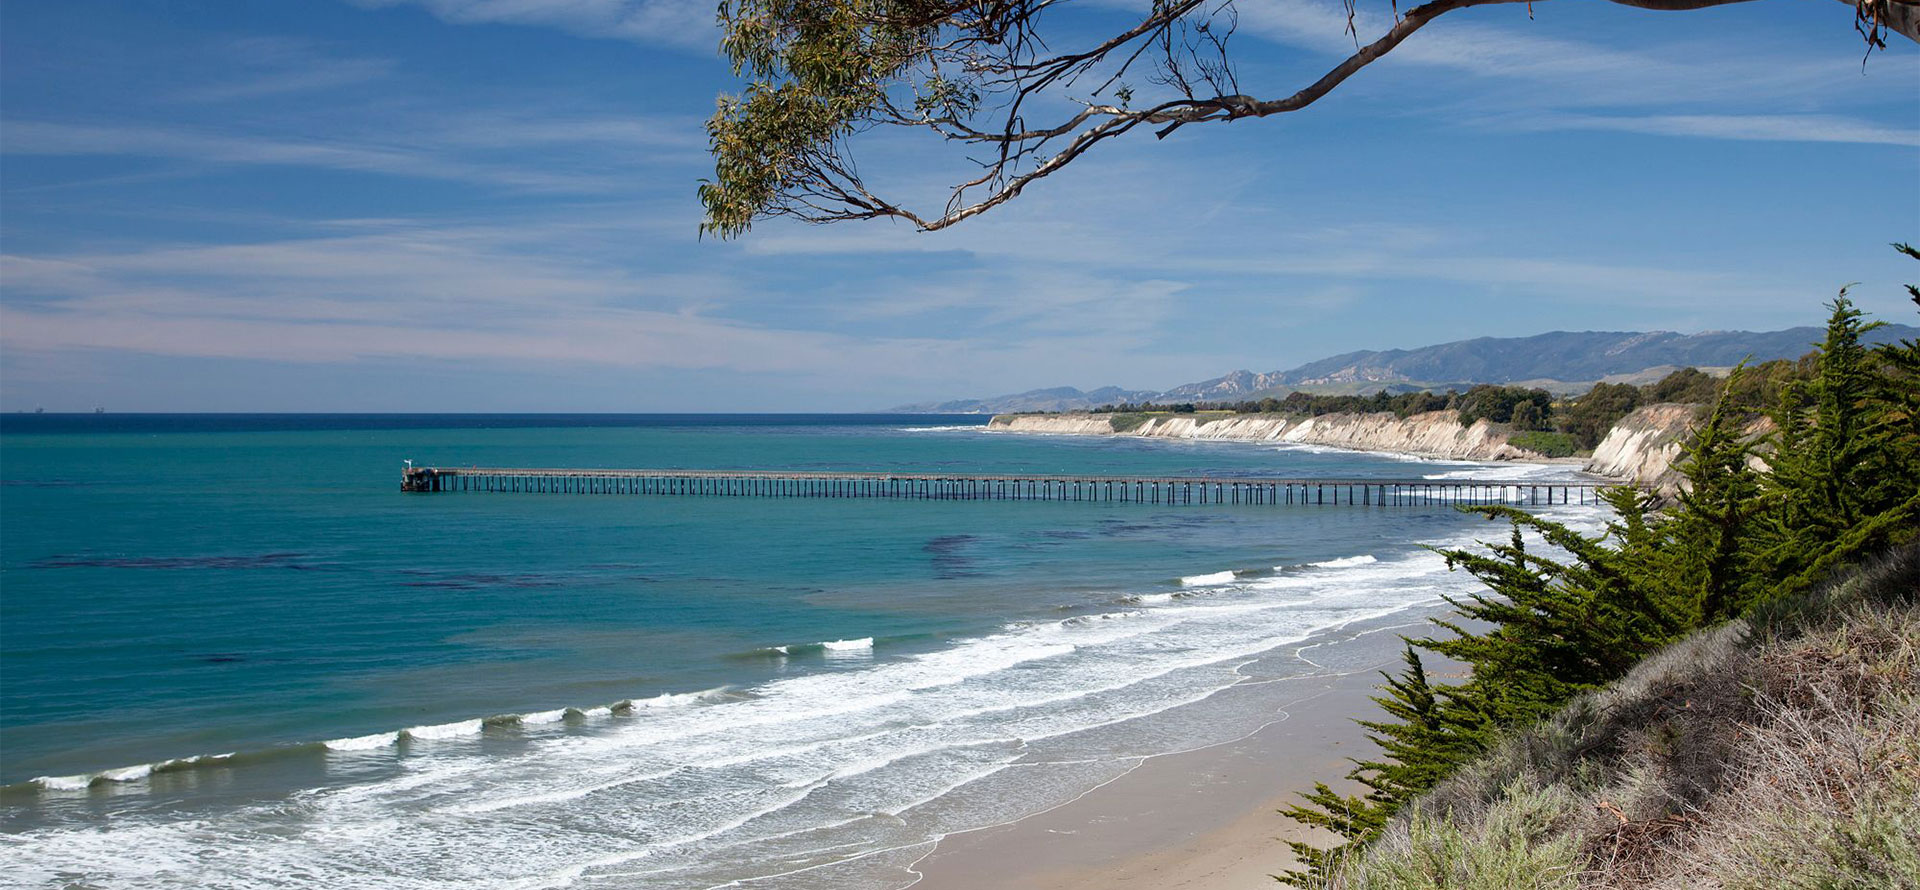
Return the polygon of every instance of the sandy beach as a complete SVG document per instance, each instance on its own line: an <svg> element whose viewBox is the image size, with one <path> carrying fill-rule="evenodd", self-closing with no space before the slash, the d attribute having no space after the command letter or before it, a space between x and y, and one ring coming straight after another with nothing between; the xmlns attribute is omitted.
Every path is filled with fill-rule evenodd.
<svg viewBox="0 0 1920 890"><path fill-rule="evenodd" d="M1341 788L1349 756L1366 756L1373 750L1353 718L1378 714L1370 699L1384 671L1398 670L1402 633L1417 632L1423 623L1408 613L1348 627L1292 647L1284 656L1302 661L1310 674L1272 681L1286 689L1273 722L1245 738L1199 749L1149 758L1127 774L1063 806L1012 823L948 836L915 867L923 875L915 890L963 890L987 886L1015 890L1078 890L1096 888L1163 888L1167 890L1248 890L1277 886L1272 876L1294 864L1284 840L1307 837L1307 829L1276 812L1320 780Z"/></svg>

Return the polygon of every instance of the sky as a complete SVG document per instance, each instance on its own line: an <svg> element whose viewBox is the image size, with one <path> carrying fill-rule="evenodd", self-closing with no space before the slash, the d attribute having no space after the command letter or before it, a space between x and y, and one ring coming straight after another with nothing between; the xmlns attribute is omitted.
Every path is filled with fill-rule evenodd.
<svg viewBox="0 0 1920 890"><path fill-rule="evenodd" d="M885 221L814 226L774 220L731 242L699 237L698 180L712 173L704 126L718 95L740 85L720 57L711 0L14 0L0 11L0 411L856 411L1062 385L1160 390L1240 369L1279 370L1341 352L1560 330L1771 330L1823 322L1822 303L1851 281L1856 302L1880 319L1915 321L1900 287L1920 271L1885 245L1920 238L1920 51L1898 35L1869 59L1843 4L1766 0L1678 14L1572 1L1477 8L1445 16L1305 112L1107 144L995 211L936 234ZM1293 93L1353 49L1337 0L1241 0L1234 46L1242 89L1265 98ZM854 145L872 178L909 195L932 195L967 172L916 134L882 133ZM1139 0L1079 0L1062 39L1139 14ZM1362 0L1361 33L1385 11Z"/></svg>

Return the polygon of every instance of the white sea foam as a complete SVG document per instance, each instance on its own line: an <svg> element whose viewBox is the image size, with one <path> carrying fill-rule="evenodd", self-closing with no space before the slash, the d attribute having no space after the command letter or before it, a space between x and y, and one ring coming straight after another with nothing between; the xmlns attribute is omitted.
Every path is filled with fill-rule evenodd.
<svg viewBox="0 0 1920 890"><path fill-rule="evenodd" d="M1286 452L1324 454L1351 453L1349 449L1343 449L1335 447L1306 443L1283 442L1269 445L1272 450Z"/></svg>
<svg viewBox="0 0 1920 890"><path fill-rule="evenodd" d="M1309 563L1310 566L1325 568L1346 568L1377 563L1377 558L1371 555L1359 555L1318 562Z"/></svg>
<svg viewBox="0 0 1920 890"><path fill-rule="evenodd" d="M1497 463L1466 463L1462 469L1423 475L1428 480L1451 480L1470 479L1493 480L1509 482L1532 482L1590 480L1576 472L1575 468L1567 465L1539 464L1520 462L1501 462Z"/></svg>
<svg viewBox="0 0 1920 890"><path fill-rule="evenodd" d="M865 638L825 641L819 644L823 649L831 652L838 651L870 651L875 643L872 637Z"/></svg>
<svg viewBox="0 0 1920 890"><path fill-rule="evenodd" d="M109 782L132 782L146 779L153 773L154 764L143 764L128 767L104 770L98 774L99 778Z"/></svg>
<svg viewBox="0 0 1920 890"><path fill-rule="evenodd" d="M563 722L568 714L567 708L520 714L517 721L522 725L542 725Z"/></svg>
<svg viewBox="0 0 1920 890"><path fill-rule="evenodd" d="M1184 587L1208 586L1226 584L1235 581L1236 577L1234 571L1228 570L1212 573L1182 577L1179 583Z"/></svg>
<svg viewBox="0 0 1920 890"><path fill-rule="evenodd" d="M640 699L630 699L621 703L617 707L629 710L645 710L683 707L716 701L728 691L728 687L717 687L711 689L687 693L664 693L653 697Z"/></svg>
<svg viewBox="0 0 1920 890"><path fill-rule="evenodd" d="M44 776L33 779L33 783L46 790L57 791L83 791L89 788L93 779L93 775L84 774L68 776Z"/></svg>
<svg viewBox="0 0 1920 890"><path fill-rule="evenodd" d="M359 736L330 740L323 743L327 749L340 752L371 750L386 747L398 742L399 732L385 732Z"/></svg>
<svg viewBox="0 0 1920 890"><path fill-rule="evenodd" d="M237 752L226 752L224 753L200 755L164 760L152 765L153 771L162 771L214 764L234 757Z"/></svg>
<svg viewBox="0 0 1920 890"><path fill-rule="evenodd" d="M915 849L949 830L1010 820L1071 799L1148 755L1236 738L1272 717L1274 707L1246 707L1243 696L1278 695L1282 685L1248 681L1275 647L1321 630L1386 615L1473 585L1435 553L1420 551L1344 557L1303 570L1240 578L1228 571L1190 577L1209 588L1201 597L1162 591L1134 594L1135 608L1065 619L1012 622L999 632L845 669L786 673L748 689L669 694L579 712L622 716L545 732L503 735L494 745L411 745L382 770L301 795L297 809L282 801L242 804L209 819L131 810L108 833L90 825L56 824L20 832L9 839L10 880L45 884L82 861L95 882L171 888L215 884L249 890L297 882L344 887L374 875L398 890L459 885L481 890L590 884L713 887L792 871L774 882L785 888L897 885L878 851ZM1458 546L1489 533L1473 523L1430 545ZM872 639L816 643L825 651L869 652ZM1584 529L1598 524L1591 508L1554 508ZM370 741L351 750L392 745L396 732L327 743ZM851 869L801 873L791 862ZM460 734L480 731L480 721L460 721Z"/></svg>
<svg viewBox="0 0 1920 890"><path fill-rule="evenodd" d="M412 740L440 740L481 733L483 729L483 720L477 718L440 724L411 727L403 731L405 736Z"/></svg>
<svg viewBox="0 0 1920 890"><path fill-rule="evenodd" d="M1057 624L1061 627L1082 627L1093 623L1140 617L1147 613L1143 610L1126 610L1114 612L1096 613L1063 619Z"/></svg>
<svg viewBox="0 0 1920 890"><path fill-rule="evenodd" d="M985 425L955 425L908 427L896 428L900 432L943 432L984 430Z"/></svg>

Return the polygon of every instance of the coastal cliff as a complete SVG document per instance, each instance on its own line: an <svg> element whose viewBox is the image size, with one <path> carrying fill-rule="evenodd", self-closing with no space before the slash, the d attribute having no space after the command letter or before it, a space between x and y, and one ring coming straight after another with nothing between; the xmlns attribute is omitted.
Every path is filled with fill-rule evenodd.
<svg viewBox="0 0 1920 890"><path fill-rule="evenodd" d="M1680 457L1687 433L1691 427L1698 405L1664 403L1641 407L1617 421L1595 450L1584 471L1598 475L1634 480L1668 494L1676 491L1681 476L1674 465Z"/></svg>
<svg viewBox="0 0 1920 890"><path fill-rule="evenodd" d="M1411 455L1435 459L1545 461L1547 457L1510 444L1506 428L1483 420L1463 426L1452 412L1436 411L1400 418L1391 413L1331 414L1316 416L1185 414L1139 415L1087 414L1003 415L994 417L987 428L1000 431L1068 435L1108 435L1300 444ZM1682 404L1658 404L1640 408L1618 421L1582 468L1587 473L1637 482L1671 494L1680 478L1675 467L1697 406Z"/></svg>
<svg viewBox="0 0 1920 890"><path fill-rule="evenodd" d="M1126 422L1140 416L1097 414L1031 415L1004 415L993 417L988 429L1016 432L1085 435L1127 435L1144 437L1287 443L1394 453L1441 459L1476 460L1546 460L1545 456L1510 445L1505 430L1484 420L1463 426L1453 412L1435 411L1402 418L1390 413L1357 414L1345 413L1316 416L1179 414L1147 416L1131 427Z"/></svg>

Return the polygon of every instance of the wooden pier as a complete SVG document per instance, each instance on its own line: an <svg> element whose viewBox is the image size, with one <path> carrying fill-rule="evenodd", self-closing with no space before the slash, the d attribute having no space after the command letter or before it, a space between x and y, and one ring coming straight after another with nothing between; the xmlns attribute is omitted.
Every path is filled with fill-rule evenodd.
<svg viewBox="0 0 1920 890"><path fill-rule="evenodd" d="M1590 504L1608 483L1575 481L1529 482L1463 479L1298 479L1254 477L1183 477L963 474L937 473L736 471L661 469L575 469L468 467L409 467L403 472L402 492L514 492L518 493L951 500L1089 501L1152 504L1203 504L1405 506Z"/></svg>

